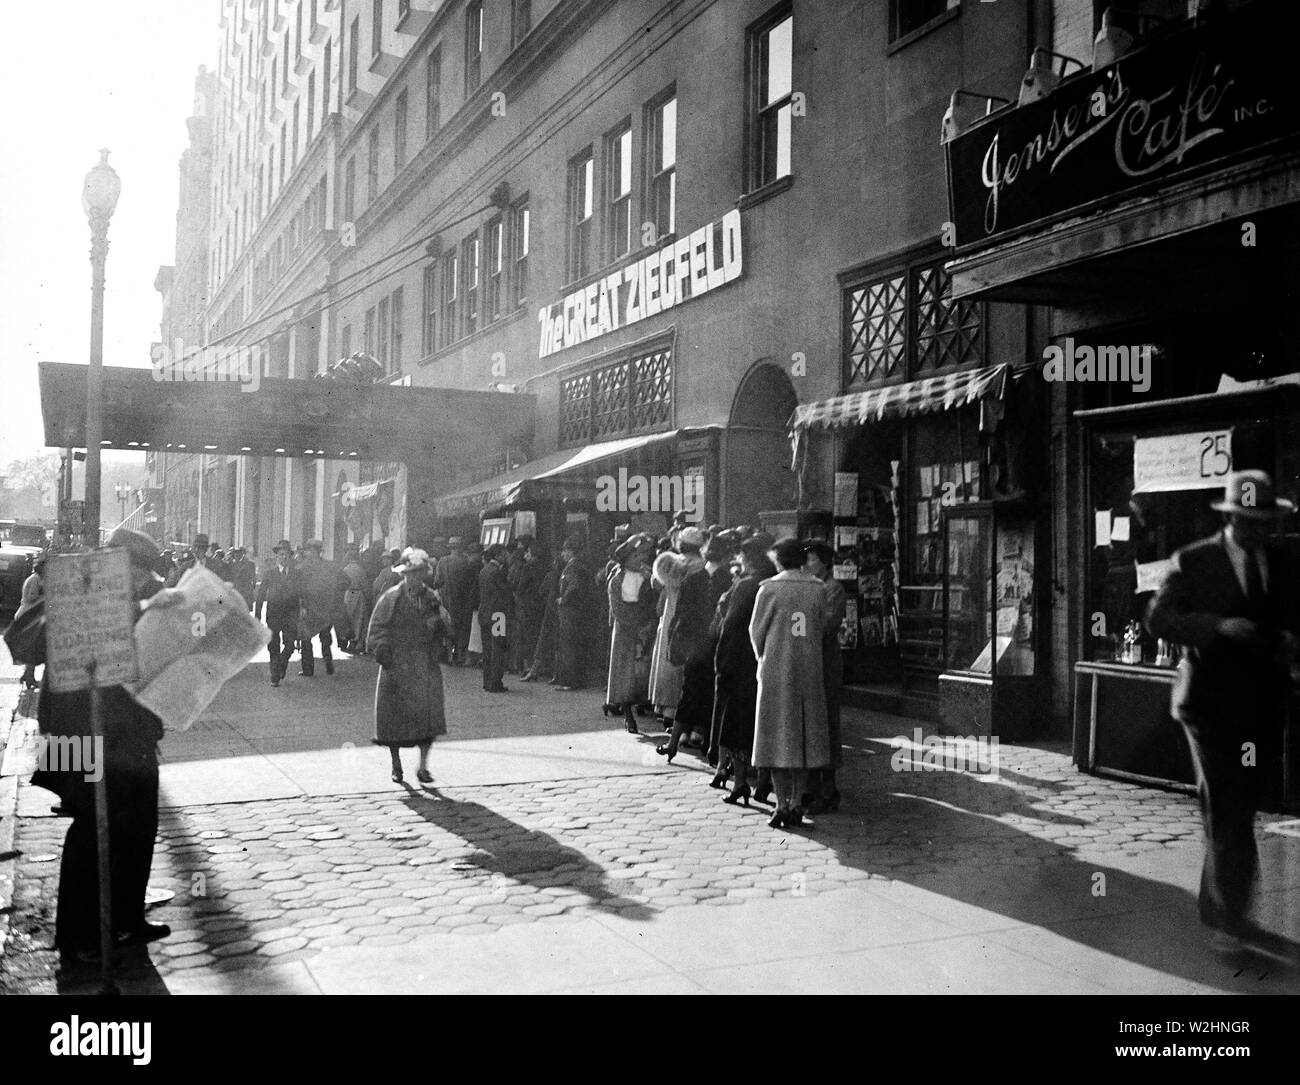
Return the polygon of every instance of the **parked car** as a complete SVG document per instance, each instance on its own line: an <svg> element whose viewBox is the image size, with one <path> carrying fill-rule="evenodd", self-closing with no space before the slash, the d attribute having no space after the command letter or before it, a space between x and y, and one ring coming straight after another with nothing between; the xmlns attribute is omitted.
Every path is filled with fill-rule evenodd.
<svg viewBox="0 0 1300 1085"><path fill-rule="evenodd" d="M23 583L31 573L36 559L46 550L49 541L46 529L38 524L7 521L0 521L0 611L10 613L16 610L20 602Z"/></svg>

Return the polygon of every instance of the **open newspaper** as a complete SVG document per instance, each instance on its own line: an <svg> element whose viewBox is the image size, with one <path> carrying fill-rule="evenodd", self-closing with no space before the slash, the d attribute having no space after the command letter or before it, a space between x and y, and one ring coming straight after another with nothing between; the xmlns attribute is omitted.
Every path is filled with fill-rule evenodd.
<svg viewBox="0 0 1300 1085"><path fill-rule="evenodd" d="M176 589L184 595L183 602L165 607L146 608L133 630L140 680L127 687L135 700L160 718L168 729L189 729L215 697L223 684L266 647L272 633L268 627L251 615L242 597L207 568L195 565L183 574Z"/></svg>

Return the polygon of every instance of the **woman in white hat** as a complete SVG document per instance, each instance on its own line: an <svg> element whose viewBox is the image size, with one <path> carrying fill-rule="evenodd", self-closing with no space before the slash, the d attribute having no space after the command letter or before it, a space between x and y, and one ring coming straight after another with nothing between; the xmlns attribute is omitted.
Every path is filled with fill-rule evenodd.
<svg viewBox="0 0 1300 1085"><path fill-rule="evenodd" d="M375 702L375 744L390 748L393 783L403 782L400 749L414 746L419 748L418 780L425 785L433 781L427 766L430 747L435 738L446 733L444 690L438 654L447 631L447 618L436 593L426 585L425 578L433 569L426 551L408 547L394 571L401 574L403 582L387 589L375 604L368 631L367 646L380 665Z"/></svg>
<svg viewBox="0 0 1300 1085"><path fill-rule="evenodd" d="M668 550L658 555L652 566L652 583L661 589L659 601L659 621L652 657L650 679L650 697L657 713L663 717L666 729L672 733L683 684L683 665L672 663L669 654L669 635L675 618L682 582L692 573L705 567L701 553L705 540L703 532L692 525L681 530L676 539L676 552ZM672 761L677 752L677 746L670 736L669 741L656 746L656 752Z"/></svg>

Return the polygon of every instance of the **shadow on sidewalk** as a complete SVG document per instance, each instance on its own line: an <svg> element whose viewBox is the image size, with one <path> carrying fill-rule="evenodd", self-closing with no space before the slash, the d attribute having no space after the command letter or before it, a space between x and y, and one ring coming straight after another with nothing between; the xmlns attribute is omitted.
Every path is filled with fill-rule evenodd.
<svg viewBox="0 0 1300 1085"><path fill-rule="evenodd" d="M623 918L638 920L651 920L657 913L644 905L630 900L607 888L604 869L577 850L561 843L547 833L527 828L478 803L445 799L437 789L428 787L419 792L409 788L402 802L427 822L464 841L477 850L461 863L536 888L555 886L571 887L586 896L591 903Z"/></svg>
<svg viewBox="0 0 1300 1085"><path fill-rule="evenodd" d="M1181 888L1080 853L1074 844L1043 839L1002 820L1009 814L1032 822L1106 826L1046 810L1016 787L960 772L893 773L885 758L846 759L844 782L852 788L840 813L819 818L807 837L834 849L840 862L1046 931L1089 948L1170 975L1232 991L1300 990L1300 969L1261 955L1217 955L1199 922L1195 895ZM1299 890L1294 880L1270 893L1273 916L1260 916L1264 926L1275 925ZM1276 934L1272 948L1300 963L1300 944ZM1052 946L1028 942L1021 951L1051 962ZM1286 861L1270 864L1264 850L1265 871L1289 878ZM935 902L935 919L962 918ZM1116 823L1108 828L1132 832L1132 823ZM1116 859L1126 850L1123 843L1114 845ZM1198 836L1194 862L1199 867L1201 856Z"/></svg>

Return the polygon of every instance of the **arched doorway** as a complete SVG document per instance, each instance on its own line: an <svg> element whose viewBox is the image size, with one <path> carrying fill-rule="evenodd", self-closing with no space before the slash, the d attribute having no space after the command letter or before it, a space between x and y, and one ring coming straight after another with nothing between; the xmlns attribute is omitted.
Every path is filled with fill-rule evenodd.
<svg viewBox="0 0 1300 1085"><path fill-rule="evenodd" d="M796 480L791 468L787 423L798 402L793 386L785 369L771 362L759 360L742 378L733 401L726 435L724 511L726 523L759 525L759 512L794 509L796 501Z"/></svg>

